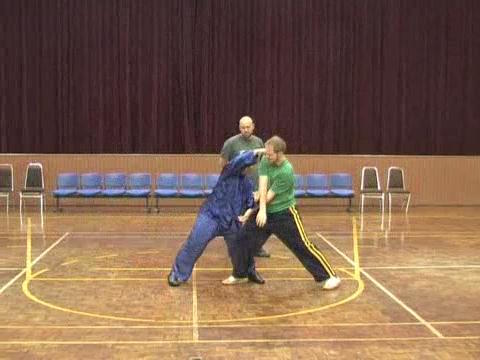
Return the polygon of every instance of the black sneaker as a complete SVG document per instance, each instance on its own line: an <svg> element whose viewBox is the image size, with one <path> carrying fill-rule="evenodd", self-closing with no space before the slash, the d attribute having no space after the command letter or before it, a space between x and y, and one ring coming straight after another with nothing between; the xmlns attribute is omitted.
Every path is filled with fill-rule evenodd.
<svg viewBox="0 0 480 360"><path fill-rule="evenodd" d="M174 275L173 272L170 272L168 276L168 284L173 287L179 286L181 283L181 281L177 280Z"/></svg>
<svg viewBox="0 0 480 360"><path fill-rule="evenodd" d="M266 258L270 257L270 253L269 253L263 248L262 248L253 256L258 257L262 257Z"/></svg>
<svg viewBox="0 0 480 360"><path fill-rule="evenodd" d="M257 284L262 284L262 286L265 282L265 281L261 275L256 271L252 272L254 273L249 273L248 276L248 280Z"/></svg>

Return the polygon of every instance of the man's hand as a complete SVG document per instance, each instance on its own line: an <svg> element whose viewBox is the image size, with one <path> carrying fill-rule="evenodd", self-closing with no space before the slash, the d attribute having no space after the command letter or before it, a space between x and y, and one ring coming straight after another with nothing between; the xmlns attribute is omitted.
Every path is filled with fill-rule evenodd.
<svg viewBox="0 0 480 360"><path fill-rule="evenodd" d="M260 210L257 214L256 218L256 222L257 226L262 227L266 224L267 220L267 215L265 210Z"/></svg>
<svg viewBox="0 0 480 360"><path fill-rule="evenodd" d="M264 148L257 148L259 149L255 149L254 152L255 155L260 155L265 153L266 149Z"/></svg>
<svg viewBox="0 0 480 360"><path fill-rule="evenodd" d="M241 224L245 224L247 221L249 217L250 216L245 215L241 215L237 217L239 218L238 219Z"/></svg>

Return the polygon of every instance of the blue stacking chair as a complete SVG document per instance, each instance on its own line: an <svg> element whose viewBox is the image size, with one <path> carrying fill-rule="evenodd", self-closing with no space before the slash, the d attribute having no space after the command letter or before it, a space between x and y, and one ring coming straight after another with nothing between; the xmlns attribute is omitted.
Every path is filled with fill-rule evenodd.
<svg viewBox="0 0 480 360"><path fill-rule="evenodd" d="M62 198L75 197L77 194L79 183L79 179L78 174L74 173L60 173L57 177L57 188L53 191L53 195L56 199L56 211L60 210L60 205L59 207L61 197Z"/></svg>
<svg viewBox="0 0 480 360"><path fill-rule="evenodd" d="M328 178L326 174L320 174L317 173L313 174L308 174L306 177L306 195L313 197L326 197L330 195L330 192L328 184Z"/></svg>
<svg viewBox="0 0 480 360"><path fill-rule="evenodd" d="M101 194L102 190L103 180L102 175L98 173L85 173L80 175L80 188L77 192L78 195L84 197L93 197Z"/></svg>
<svg viewBox="0 0 480 360"><path fill-rule="evenodd" d="M352 175L347 173L335 173L330 175L330 190L333 196L338 197L345 198L349 198L349 210L351 207L351 200L354 196L353 184Z"/></svg>
<svg viewBox="0 0 480 360"><path fill-rule="evenodd" d="M181 197L194 198L202 197L205 195L204 190L202 176L198 174L192 173L189 173L181 175L181 187L179 193Z"/></svg>
<svg viewBox="0 0 480 360"><path fill-rule="evenodd" d="M149 199L151 192L151 174L147 173L134 173L129 176L129 182L128 180L129 185L128 189L125 194L125 196L130 197L141 198L145 198L146 202L146 210L149 211Z"/></svg>
<svg viewBox="0 0 480 360"><path fill-rule="evenodd" d="M156 209L159 213L158 198L170 198L177 197L179 193L178 192L178 175L174 173L162 173L157 176L156 183L156 188L154 193L156 200Z"/></svg>
<svg viewBox="0 0 480 360"><path fill-rule="evenodd" d="M294 196L298 198L299 197L304 197L306 196L306 192L304 186L304 178L302 175L296 174L293 176L295 177L295 181Z"/></svg>
<svg viewBox="0 0 480 360"><path fill-rule="evenodd" d="M106 173L104 179L104 184L105 188L102 192L102 195L106 197L122 197L126 193L127 181L127 177L125 173Z"/></svg>
<svg viewBox="0 0 480 360"><path fill-rule="evenodd" d="M212 192L214 187L218 181L220 174L216 173L211 173L213 174L207 174L205 178L205 195L209 196Z"/></svg>

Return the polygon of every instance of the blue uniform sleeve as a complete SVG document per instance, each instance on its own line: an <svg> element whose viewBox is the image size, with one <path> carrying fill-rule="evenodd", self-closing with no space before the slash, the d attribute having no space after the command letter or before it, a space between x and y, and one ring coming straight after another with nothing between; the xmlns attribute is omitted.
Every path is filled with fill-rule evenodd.
<svg viewBox="0 0 480 360"><path fill-rule="evenodd" d="M244 194L246 201L245 200L246 205L246 209L254 208L255 204L254 198L253 195L253 184L252 180L246 177L245 180L245 194Z"/></svg>
<svg viewBox="0 0 480 360"><path fill-rule="evenodd" d="M246 151L239 154L226 165L222 173L225 177L235 175L240 175L243 170L247 167L255 164L257 159L256 155L254 151L250 150L251 151Z"/></svg>

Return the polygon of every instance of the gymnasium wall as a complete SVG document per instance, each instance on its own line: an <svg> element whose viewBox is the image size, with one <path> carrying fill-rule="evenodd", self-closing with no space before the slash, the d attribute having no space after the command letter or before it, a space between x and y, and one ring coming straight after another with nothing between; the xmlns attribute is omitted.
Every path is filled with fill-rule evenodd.
<svg viewBox="0 0 480 360"><path fill-rule="evenodd" d="M314 172L330 173L335 172L348 172L353 174L355 187L358 195L360 184L360 175L362 166L378 166L384 188L386 183L386 173L389 166L399 166L405 168L407 185L412 193L412 205L480 205L480 156L396 156L344 155L288 155L295 168L296 173L303 174ZM122 155L82 154L78 155L22 154L0 154L0 163L10 163L14 165L15 191L21 189L27 164L31 161L40 161L44 166L48 205L55 204L50 192L55 188L57 174L61 172L86 172L97 171L102 173L120 171L129 173L136 172L150 172L154 177L161 172L197 172L202 173L219 172L218 155ZM102 205L115 207L119 205L136 206L143 206L142 200L88 199L69 199L63 202L67 205L84 206ZM343 206L346 201L336 200L303 201L308 204ZM165 202L172 205L189 204L199 204L201 200L176 200ZM18 206L18 197L16 193L14 203Z"/></svg>

